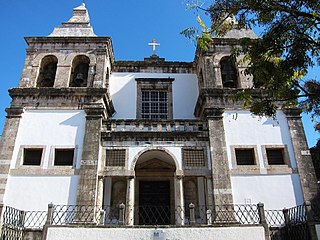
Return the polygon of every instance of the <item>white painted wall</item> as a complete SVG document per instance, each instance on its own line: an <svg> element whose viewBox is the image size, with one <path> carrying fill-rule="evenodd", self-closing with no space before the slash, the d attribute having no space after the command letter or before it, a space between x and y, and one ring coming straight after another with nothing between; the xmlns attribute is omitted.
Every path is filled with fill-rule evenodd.
<svg viewBox="0 0 320 240"><path fill-rule="evenodd" d="M244 226L240 227L215 227L187 228L104 228L64 227L49 227L46 240L59 240L63 239L74 240L98 240L102 239L109 240L115 239L128 240L199 240L208 239L231 240L264 240L265 238L264 230L262 226Z"/></svg>
<svg viewBox="0 0 320 240"><path fill-rule="evenodd" d="M228 157L230 168L232 168L231 153L231 145L256 145L257 147L260 167L265 168L263 160L262 151L261 145L287 145L292 168L296 168L296 161L294 155L293 148L288 127L286 118L283 112L278 111L275 119L264 117L253 116L249 111L234 111L229 110L225 111L223 120L224 122L226 143L227 149Z"/></svg>
<svg viewBox="0 0 320 240"><path fill-rule="evenodd" d="M47 210L47 206L50 202L56 205L76 205L76 193L78 182L79 176L52 176L48 177L44 176L9 176L6 189L4 203L9 206L14 207L18 209L25 210L35 210L39 211L43 210Z"/></svg>
<svg viewBox="0 0 320 240"><path fill-rule="evenodd" d="M19 126L12 159L11 168L15 167L20 145L42 145L46 146L44 165L44 169L48 167L48 163L50 152L52 146L78 146L77 153L77 167L79 169L85 128L85 114L83 110L26 110L22 115Z"/></svg>
<svg viewBox="0 0 320 240"><path fill-rule="evenodd" d="M285 115L280 111L277 112L276 119L254 116L248 111L229 111L224 112L224 122L226 142L229 166L232 170L231 145L253 145L257 146L258 158L260 168L265 169L265 165L263 160L262 145L286 145L288 149L292 169L296 168L296 161L294 155L292 144ZM235 203L248 203L248 201L254 204L262 201L267 209L281 209L285 207L292 207L303 203L303 198L300 181L298 174L292 174L274 175L240 175L231 177L233 195Z"/></svg>
<svg viewBox="0 0 320 240"><path fill-rule="evenodd" d="M287 208L299 205L303 203L302 193L298 174L285 174L283 175L252 175L232 176L231 178L232 190L235 204L243 204L247 203L256 204L260 202L265 203L265 209L269 209L271 210Z"/></svg>
<svg viewBox="0 0 320 240"><path fill-rule="evenodd" d="M152 73L112 73L109 81L110 93L116 112L113 118L116 119L136 119L137 89L135 78L173 78L175 79L172 84L173 106L173 118L178 119L195 119L194 114L193 114L198 95L198 87L197 78L195 74Z"/></svg>
<svg viewBox="0 0 320 240"><path fill-rule="evenodd" d="M60 147L67 146L77 146L76 161L76 168L80 168L80 163L85 127L85 113L81 110L27 110L22 115L13 152L13 157L11 165L11 169L18 167L17 163L19 149L21 145L26 145L30 146L37 145L45 146L44 157L42 169L48 169L50 153L55 145ZM4 200L4 204L24 210L42 210L47 209L47 204L51 202L55 204L75 204L76 194L78 182L78 176L48 176L41 174L41 169L39 176L26 174L17 176L9 175ZM53 172L55 168L51 168Z"/></svg>

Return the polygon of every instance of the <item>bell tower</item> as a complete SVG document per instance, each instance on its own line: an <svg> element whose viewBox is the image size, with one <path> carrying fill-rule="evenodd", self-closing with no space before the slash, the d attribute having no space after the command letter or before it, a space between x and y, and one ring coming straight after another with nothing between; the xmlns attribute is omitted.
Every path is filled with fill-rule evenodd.
<svg viewBox="0 0 320 240"><path fill-rule="evenodd" d="M212 161L212 179L214 191L214 198L215 204L232 204L233 200L230 171L228 163L226 139L225 134L225 127L223 121L223 116L225 109L235 109L241 106L234 102L232 98L234 89L241 88L247 88L252 86L252 77L244 74L246 63L242 61L244 57L242 54L235 59L232 56L233 49L240 47L239 43L239 39L244 37L257 38L252 30L242 29L232 29L223 37L215 37L207 50L198 48L196 52L195 63L196 72L198 77L199 94L194 112L195 116L207 121L208 125L209 135L210 153Z"/></svg>
<svg viewBox="0 0 320 240"><path fill-rule="evenodd" d="M20 151L28 152L31 145L38 145L39 156L43 156L43 160L39 159L39 166L46 162L44 167L49 174L67 175L68 179L75 178L79 179L77 189L72 190L77 196L76 204L95 206L98 179L97 174L100 145L100 132L103 120L111 117L115 110L109 92L108 80L114 60L111 37L97 37L90 25L90 19L86 6L83 4L73 9L72 17L60 26L56 27L50 35L45 37L26 37L25 39L28 45L25 62L18 87L8 90L12 100L10 107L6 109L7 113L7 120L3 132L3 140L0 144L0 151L1 159L8 160L8 166L0 171L3 176L7 174L11 159L17 160L17 165L21 170L22 174L29 174L20 159L14 156L15 140L21 135L22 140ZM50 121L50 127L38 129L38 136L49 139L45 145L40 145L41 138L25 137L18 133L19 126L23 121L25 114L34 122L38 121L38 125L48 126ZM52 158L62 149L71 153L73 157L70 162L69 170L59 170ZM43 123L38 116L48 116L52 116ZM3 184L0 191L5 191L6 178L1 180ZM71 130L68 137L63 137L66 128ZM69 119L62 122L62 118Z"/></svg>

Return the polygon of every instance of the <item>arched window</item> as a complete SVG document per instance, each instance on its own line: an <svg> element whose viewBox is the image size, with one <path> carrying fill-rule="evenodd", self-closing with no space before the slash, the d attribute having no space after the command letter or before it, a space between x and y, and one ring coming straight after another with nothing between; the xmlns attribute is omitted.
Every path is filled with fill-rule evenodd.
<svg viewBox="0 0 320 240"><path fill-rule="evenodd" d="M221 71L222 81L223 87L232 88L236 88L237 86L237 73L233 59L230 57L225 57L220 60Z"/></svg>
<svg viewBox="0 0 320 240"><path fill-rule="evenodd" d="M87 83L89 66L90 61L88 57L81 55L83 56L78 56L73 60L71 76L70 81L70 87L87 87Z"/></svg>
<svg viewBox="0 0 320 240"><path fill-rule="evenodd" d="M41 62L39 76L38 75L37 87L53 87L54 85L55 78L57 67L58 60L55 56L51 55L43 58Z"/></svg>

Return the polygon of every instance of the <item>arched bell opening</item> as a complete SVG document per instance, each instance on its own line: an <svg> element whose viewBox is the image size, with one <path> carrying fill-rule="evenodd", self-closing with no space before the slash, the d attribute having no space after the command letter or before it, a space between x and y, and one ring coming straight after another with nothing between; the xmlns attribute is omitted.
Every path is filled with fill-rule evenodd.
<svg viewBox="0 0 320 240"><path fill-rule="evenodd" d="M45 56L42 60L40 65L40 69L38 78L37 83L37 87L53 87L54 85L57 67L58 60L55 56L51 55L47 56Z"/></svg>
<svg viewBox="0 0 320 240"><path fill-rule="evenodd" d="M88 78L88 74L90 61L88 57L83 55L81 55L75 57L72 64L72 69L70 79L70 87L87 87Z"/></svg>
<svg viewBox="0 0 320 240"><path fill-rule="evenodd" d="M238 84L238 78L236 69L235 64L233 60L230 56L226 56L228 57L223 57L220 61L221 72L222 82L224 88L236 88Z"/></svg>
<svg viewBox="0 0 320 240"><path fill-rule="evenodd" d="M151 150L141 154L135 165L135 207L135 214L134 218L135 224L144 225L167 225L174 224L175 218L174 212L175 206L175 179L176 165L174 160L167 152L160 150Z"/></svg>

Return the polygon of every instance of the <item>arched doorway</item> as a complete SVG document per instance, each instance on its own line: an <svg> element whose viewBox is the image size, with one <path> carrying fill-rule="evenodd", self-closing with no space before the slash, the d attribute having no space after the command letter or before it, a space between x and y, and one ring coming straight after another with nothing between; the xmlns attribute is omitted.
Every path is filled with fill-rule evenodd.
<svg viewBox="0 0 320 240"><path fill-rule="evenodd" d="M136 182L135 186L135 207L136 205L135 224L144 225L168 225L174 223L175 195L174 186L174 178L176 170L176 165L174 159L166 152L162 150L150 150L141 154L135 164L135 177Z"/></svg>

